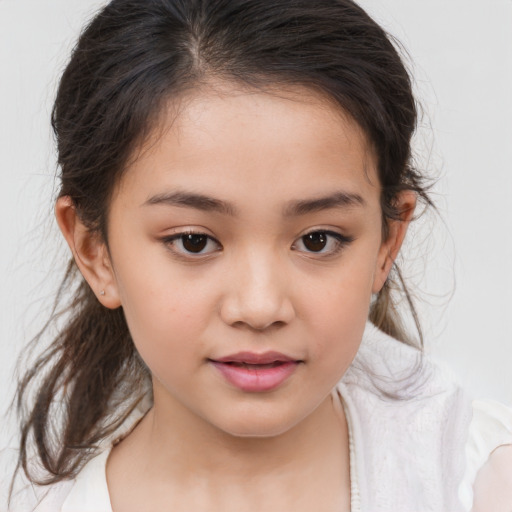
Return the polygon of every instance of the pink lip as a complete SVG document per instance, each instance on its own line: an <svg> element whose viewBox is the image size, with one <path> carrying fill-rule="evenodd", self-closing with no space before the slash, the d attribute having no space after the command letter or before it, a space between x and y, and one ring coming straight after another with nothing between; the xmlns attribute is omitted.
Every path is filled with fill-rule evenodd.
<svg viewBox="0 0 512 512"><path fill-rule="evenodd" d="M298 365L301 361L295 360L278 352L268 352L260 354L248 352L242 352L225 357L209 361L216 367L229 383L245 392L262 392L269 391L278 387L295 372Z"/></svg>

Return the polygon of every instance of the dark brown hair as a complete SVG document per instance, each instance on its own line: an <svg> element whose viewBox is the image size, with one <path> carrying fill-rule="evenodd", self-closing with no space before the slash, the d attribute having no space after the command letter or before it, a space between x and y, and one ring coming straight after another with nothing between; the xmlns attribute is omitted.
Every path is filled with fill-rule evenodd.
<svg viewBox="0 0 512 512"><path fill-rule="evenodd" d="M110 196L129 159L152 130L165 104L211 77L251 87L303 86L325 95L359 124L376 156L382 193L381 202L384 220L401 218L394 205L398 191L413 190L429 204L422 177L411 164L411 138L415 129L417 115L410 78L391 38L357 5L349 0L113 0L92 20L81 35L60 83L51 119L57 142L61 184L60 196L70 196L81 220L108 244L107 220ZM56 320L62 325L56 337L20 382L17 398L21 419L21 445L19 465L33 481L46 484L73 477L96 451L99 442L109 436L148 391L149 373L134 348L122 309L112 311L101 306L71 261L61 286L52 317L34 343L38 342ZM408 291L395 268L396 286L391 277L371 307L370 319L384 331L408 343L390 293L393 288L405 295L415 316ZM28 469L29 447L33 446L45 476L37 476Z"/></svg>

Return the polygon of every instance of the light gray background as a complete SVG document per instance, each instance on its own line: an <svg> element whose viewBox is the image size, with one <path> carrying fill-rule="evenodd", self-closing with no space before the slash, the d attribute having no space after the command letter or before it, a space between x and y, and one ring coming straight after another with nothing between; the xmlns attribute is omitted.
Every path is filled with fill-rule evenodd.
<svg viewBox="0 0 512 512"><path fill-rule="evenodd" d="M439 180L433 191L441 216L425 216L416 223L406 251L411 278L417 285L428 350L440 361L448 365L472 394L512 403L512 327L509 317L512 304L512 98L512 0L364 0L359 2L406 46L410 54L419 98L425 112L416 143L420 165L429 169ZM40 328L47 314L57 280L54 269L62 265L66 254L51 216L55 161L48 119L57 81L82 24L104 1L94 0L0 0L0 208L1 236L0 267L0 419L13 393L13 365L24 343ZM0 448L7 444L17 430L12 418L0 421Z"/></svg>

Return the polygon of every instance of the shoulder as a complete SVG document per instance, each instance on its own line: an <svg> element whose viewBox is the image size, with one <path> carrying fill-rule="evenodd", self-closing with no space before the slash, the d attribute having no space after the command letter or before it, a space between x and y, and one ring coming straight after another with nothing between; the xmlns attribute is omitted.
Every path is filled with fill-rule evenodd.
<svg viewBox="0 0 512 512"><path fill-rule="evenodd" d="M512 445L504 445L497 448L493 451L484 465L478 472L474 485L474 499L472 512L510 512L512 505Z"/></svg>
<svg viewBox="0 0 512 512"><path fill-rule="evenodd" d="M15 473L18 454L16 449L7 448L0 452L0 510L3 512L55 512L60 510L62 504L72 485L71 481L64 481L57 484L46 486L39 486L34 484L29 480L21 469Z"/></svg>
<svg viewBox="0 0 512 512"><path fill-rule="evenodd" d="M512 510L512 408L494 401L471 400L452 374L420 351L388 336L368 323L358 355L337 388L344 399L360 458L368 459L366 481L376 472L371 468L388 463L387 472L396 474L398 468L405 468L404 479L414 480L415 471L422 474L420 486L427 481L438 482L438 494L449 493L453 502L461 503L466 511L479 512L499 512ZM381 470L372 481L373 486L379 486L387 473ZM395 459L400 461L400 466L391 464ZM392 489L394 478L386 486ZM450 508L445 507L440 509L459 510L454 506ZM420 459L422 468L416 467Z"/></svg>
<svg viewBox="0 0 512 512"><path fill-rule="evenodd" d="M509 512L512 507L512 408L495 401L489 401L475 400L472 405L473 415L469 429L466 450L467 467L463 483L461 487L461 499L467 504L473 504L473 512Z"/></svg>
<svg viewBox="0 0 512 512"><path fill-rule="evenodd" d="M147 412L153 403L149 393L131 412L114 433L99 444L96 454L91 456L75 478L61 481L55 484L44 486L33 484L25 475L23 471L19 470L14 481L13 478L19 451L11 448L0 450L0 512L78 512L112 512L108 491L106 475L106 463L112 447L117 442L130 433ZM13 482L12 493L10 483Z"/></svg>
<svg viewBox="0 0 512 512"><path fill-rule="evenodd" d="M471 401L450 373L425 356L421 351L390 337L368 323L358 355L338 386L345 408L349 430L354 448L354 461L362 495L368 496L367 510L379 510L382 500L394 500L400 510L427 510L427 503L430 510L460 510L458 502L458 486L464 471L464 445L471 416Z"/></svg>
<svg viewBox="0 0 512 512"><path fill-rule="evenodd" d="M13 480L13 475L16 462L16 450L9 450L0 451L0 511L5 512L75 512L79 510L85 512L111 512L106 480L105 465L109 451L103 452L89 461L75 478L44 486L32 483L20 469Z"/></svg>

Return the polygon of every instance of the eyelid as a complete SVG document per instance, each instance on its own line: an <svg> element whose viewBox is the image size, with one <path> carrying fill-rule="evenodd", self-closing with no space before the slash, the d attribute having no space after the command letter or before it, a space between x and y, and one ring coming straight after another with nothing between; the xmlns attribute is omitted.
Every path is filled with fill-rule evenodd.
<svg viewBox="0 0 512 512"><path fill-rule="evenodd" d="M295 245L306 236L317 233L321 233L326 235L335 239L336 243L336 246L333 250L325 252L317 251L310 251L306 250L300 251L308 257L317 259L333 257L337 255L355 240L355 238L351 236L345 235L331 229L314 228L309 230L298 237L292 246L292 249L297 250Z"/></svg>
<svg viewBox="0 0 512 512"><path fill-rule="evenodd" d="M178 258L188 261L198 261L206 259L219 252L223 249L222 244L214 237L206 233L204 229L186 228L181 231L170 234L161 238L161 240L169 251ZM300 252L310 258L319 259L333 257L339 253L355 240L355 238L327 228L315 228L309 230L298 237L290 248L295 251ZM217 249L207 252L200 252L196 253L184 251L180 251L173 247L175 242L185 235L194 235L203 236L207 238L209 242L212 242L217 245ZM316 233L322 233L334 239L336 244L335 248L329 251L313 251L297 249L297 245L304 237Z"/></svg>
<svg viewBox="0 0 512 512"><path fill-rule="evenodd" d="M167 235L161 238L161 240L169 251L176 257L189 261L205 259L220 251L223 247L216 238L203 231L205 230L190 228ZM187 235L193 235L204 236L210 241L215 243L218 248L213 251L196 253L184 251L180 251L174 248L174 242Z"/></svg>

